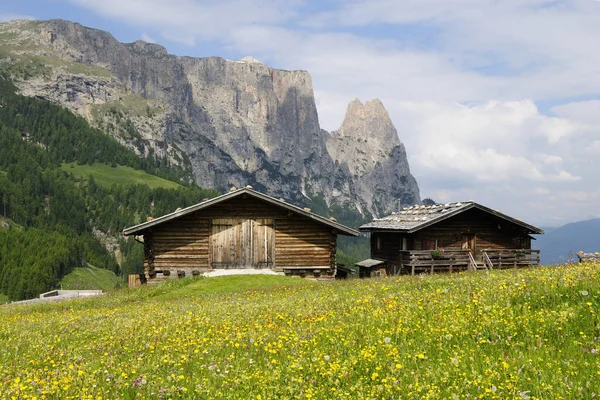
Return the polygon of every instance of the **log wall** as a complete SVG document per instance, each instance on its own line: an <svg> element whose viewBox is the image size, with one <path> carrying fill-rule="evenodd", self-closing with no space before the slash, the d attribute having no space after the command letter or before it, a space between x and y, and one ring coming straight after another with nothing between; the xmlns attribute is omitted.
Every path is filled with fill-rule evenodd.
<svg viewBox="0 0 600 400"><path fill-rule="evenodd" d="M467 249L463 245L469 235L474 235L475 239L473 250L477 253L483 249L512 249L519 248L528 249L532 246L527 233L522 227L477 209L472 209L414 233L414 250L421 250L422 240L437 240L438 248L442 247L446 249L456 250Z"/></svg>
<svg viewBox="0 0 600 400"><path fill-rule="evenodd" d="M228 268L243 267L272 268L278 271L296 275L322 277L332 277L335 268L337 235L329 227L287 210L249 196L245 198L241 196L214 205L208 208L153 227L144 234L145 250L145 272L150 282L200 274L214 268Z"/></svg>

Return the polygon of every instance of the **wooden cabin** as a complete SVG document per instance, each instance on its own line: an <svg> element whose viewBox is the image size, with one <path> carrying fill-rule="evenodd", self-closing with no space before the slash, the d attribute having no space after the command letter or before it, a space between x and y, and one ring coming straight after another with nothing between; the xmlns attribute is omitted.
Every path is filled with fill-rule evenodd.
<svg viewBox="0 0 600 400"><path fill-rule="evenodd" d="M215 269L247 268L270 269L290 275L319 278L334 278L336 265L337 234L358 236L359 232L330 219L325 218L303 209L248 188L243 188L135 226L124 230L124 235L143 237L145 273L143 277L148 283L196 275Z"/></svg>
<svg viewBox="0 0 600 400"><path fill-rule="evenodd" d="M467 202L429 205L417 205L405 208L401 211L373 221L360 227L360 231L370 233L371 259L386 261L387 274L416 273L501 268L536 266L540 263L539 250L531 250L532 234L543 234L542 230L533 226L472 201Z"/></svg>

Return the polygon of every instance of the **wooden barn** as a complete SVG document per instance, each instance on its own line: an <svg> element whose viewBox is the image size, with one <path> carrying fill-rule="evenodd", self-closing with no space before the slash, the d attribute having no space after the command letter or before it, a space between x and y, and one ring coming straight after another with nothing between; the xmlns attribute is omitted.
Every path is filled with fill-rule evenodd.
<svg viewBox="0 0 600 400"><path fill-rule="evenodd" d="M337 234L358 236L359 232L336 222L333 218L327 219L313 213L308 209L303 209L248 188L243 188L158 218L124 230L124 235L143 236L144 252L145 280L149 283L199 274L216 269L246 268L269 269L291 275L319 278L332 278L336 270L336 252Z"/></svg>
<svg viewBox="0 0 600 400"><path fill-rule="evenodd" d="M371 249L371 259L385 261L387 274L391 274L433 272L533 266L539 265L540 259L539 250L531 250L532 234L543 234L543 230L471 201L467 202L429 205L417 205L405 208L401 211L373 221L360 227L360 231L370 233Z"/></svg>

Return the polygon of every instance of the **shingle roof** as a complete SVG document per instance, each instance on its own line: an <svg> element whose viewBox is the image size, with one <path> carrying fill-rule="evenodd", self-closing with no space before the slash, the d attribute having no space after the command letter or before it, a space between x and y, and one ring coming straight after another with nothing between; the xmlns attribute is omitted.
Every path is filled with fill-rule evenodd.
<svg viewBox="0 0 600 400"><path fill-rule="evenodd" d="M362 267L369 268L379 265L383 264L385 261L373 259L367 259L356 263L355 265Z"/></svg>
<svg viewBox="0 0 600 400"><path fill-rule="evenodd" d="M275 205L284 208L318 222L327 225L336 230L341 234L352 236L358 236L359 232L333 220L322 217L309 211L285 202L284 200L275 198L259 192L248 187L229 192L225 194L202 202L197 204L154 219L132 227L124 229L123 234L127 236L136 234L137 235L150 228L163 223L203 209L211 206L217 203L245 194L247 194Z"/></svg>
<svg viewBox="0 0 600 400"><path fill-rule="evenodd" d="M371 222L363 225L359 228L362 231L373 231L384 230L403 231L408 233L412 233L470 209L476 208L521 226L529 230L529 233L538 234L543 234L542 230L533 226L472 201L462 202L430 205L428 206L422 205L417 205L404 208L403 210L381 218L375 219Z"/></svg>

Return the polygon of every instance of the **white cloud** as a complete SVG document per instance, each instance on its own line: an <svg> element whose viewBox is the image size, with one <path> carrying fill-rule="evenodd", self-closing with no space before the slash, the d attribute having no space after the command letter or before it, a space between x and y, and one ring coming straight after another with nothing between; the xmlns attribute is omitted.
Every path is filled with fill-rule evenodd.
<svg viewBox="0 0 600 400"><path fill-rule="evenodd" d="M389 108L396 121L402 121L401 137L412 152L414 168L427 175L440 171L450 174L461 174L464 178L480 182L491 182L519 180L526 181L567 181L579 179L563 169L562 158L559 154L548 154L548 151L561 151L552 147L553 137L561 135L566 131L575 132L576 125L568 121L541 115L531 100L519 102L492 102L470 107L456 103L426 102L390 102ZM546 137L546 143L538 139Z"/></svg>
<svg viewBox="0 0 600 400"><path fill-rule="evenodd" d="M33 20L34 18L30 16L26 15L18 14L7 12L0 11L0 22L4 22L12 20Z"/></svg>
<svg viewBox="0 0 600 400"><path fill-rule="evenodd" d="M141 36L141 39L146 42L149 43L158 43L154 39L145 33L144 32Z"/></svg>
<svg viewBox="0 0 600 400"><path fill-rule="evenodd" d="M573 102L553 107L551 111L556 115L560 117L572 119L588 124L592 127L596 127L598 129L600 126L600 100L592 100L590 101Z"/></svg>
<svg viewBox="0 0 600 400"><path fill-rule="evenodd" d="M588 149L589 152L593 155L600 156L600 140L595 140Z"/></svg>
<svg viewBox="0 0 600 400"><path fill-rule="evenodd" d="M572 137L584 141L583 150L594 144L593 137L578 134L581 124L577 121L543 115L532 102L526 100L514 102L490 102L473 106L444 102L387 102L388 109L399 130L401 138L407 147L412 171L419 181L422 195L431 197L438 201L452 201L472 199L534 223L555 224L565 220L583 219L598 212L597 204L579 192L588 193L584 188L595 182L600 161L589 157L582 164L578 147L566 145ZM551 139L558 136L562 137L556 143ZM579 196L567 195L574 192ZM567 203L573 207L564 207Z"/></svg>
<svg viewBox="0 0 600 400"><path fill-rule="evenodd" d="M292 14L296 1L274 0L228 0L224 1L214 0L203 1L185 0L130 0L126 1L118 0L67 0L72 3L91 10L106 17L116 18L132 25L154 28L160 30L165 38L185 44L194 45L197 41L226 39L228 31L249 24L270 23L274 24L286 21Z"/></svg>
<svg viewBox="0 0 600 400"><path fill-rule="evenodd" d="M499 85L496 91L485 91L481 100L498 99L571 97L598 93L600 89L600 80L596 79L600 66L600 53L595 51L600 33L600 3L587 0L562 1L550 0L460 0L456 1L434 0L406 1L380 0L358 0L350 2L343 2L340 10L336 10L312 19L327 21L323 26L331 26L375 28L381 23L387 24L390 37L397 35L402 38L403 32L418 28L417 35L424 31L428 36L429 48L446 57L464 70L476 70L483 76L496 81ZM409 40L405 46L410 49L422 45L420 41ZM476 100L460 97L461 93L456 93L456 100Z"/></svg>

